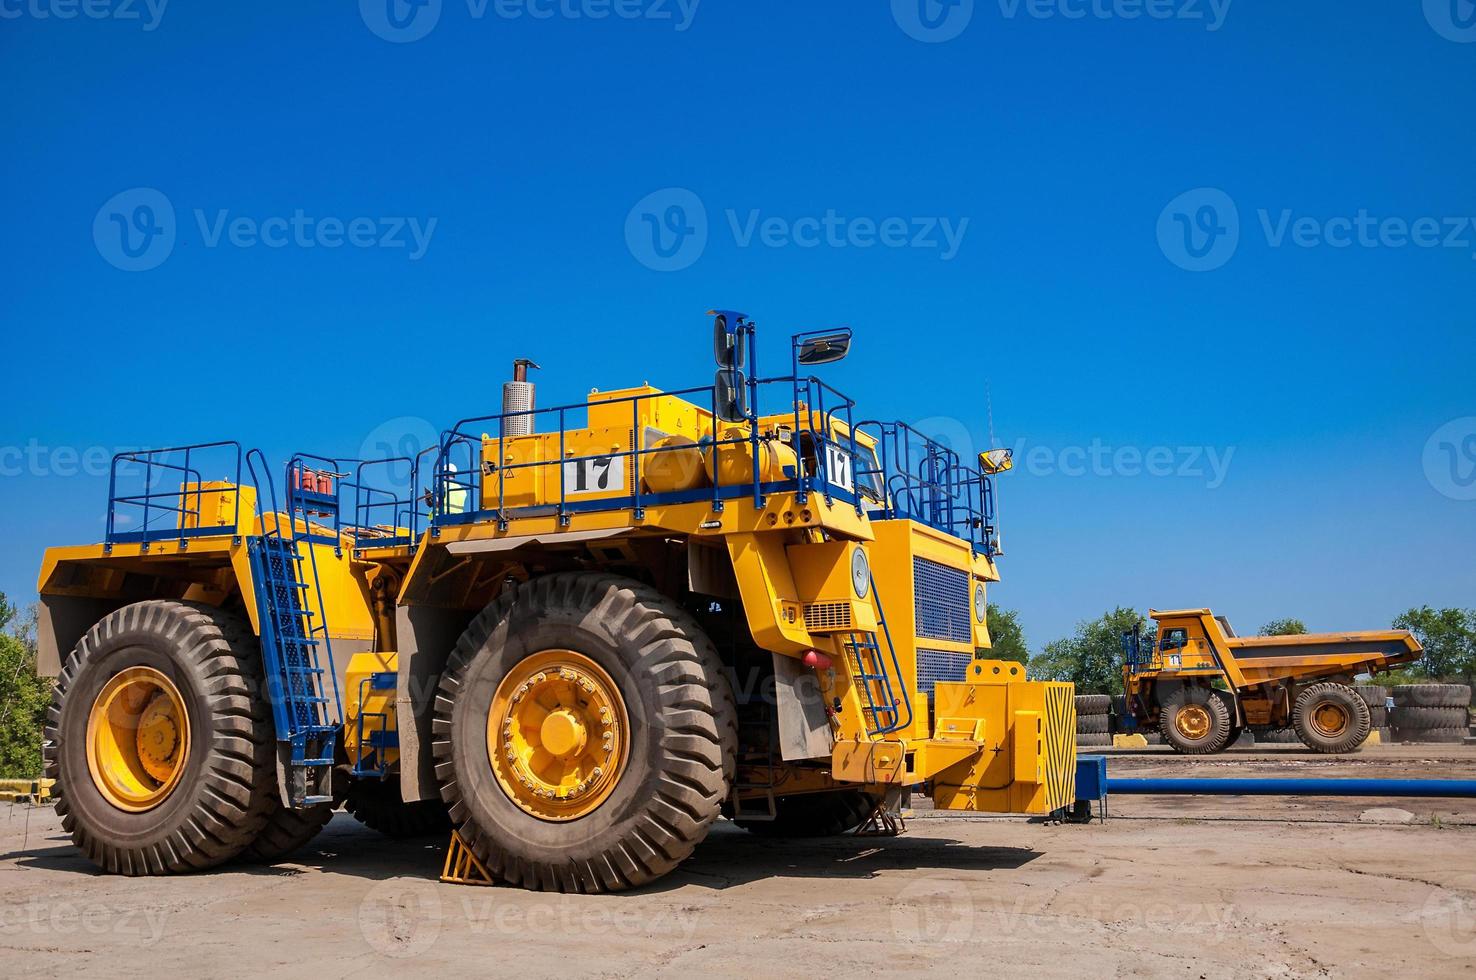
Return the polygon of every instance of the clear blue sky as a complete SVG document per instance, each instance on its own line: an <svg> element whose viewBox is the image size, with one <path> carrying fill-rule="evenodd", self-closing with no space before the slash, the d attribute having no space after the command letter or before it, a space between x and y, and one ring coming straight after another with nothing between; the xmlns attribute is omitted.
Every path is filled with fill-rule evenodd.
<svg viewBox="0 0 1476 980"><path fill-rule="evenodd" d="M493 410L513 356L538 359L543 404L644 380L670 388L705 383L711 372L706 308L720 304L754 313L776 358L789 331L848 322L859 334L853 357L827 374L874 415L921 419L942 436L986 443L986 382L999 440L1022 447L1020 468L1001 483L1007 557L995 599L1020 611L1033 647L1114 605L1212 605L1245 628L1288 614L1319 628L1377 627L1411 604L1476 605L1475 411L1476 40L1470 0L1388 3L1149 0L982 0L954 8L898 3L575 0L220 4L107 0L0 0L5 381L0 390L0 590L27 602L43 546L100 539L106 480L74 473L76 452L234 437L280 456L296 448L354 455L374 431L414 431ZM1154 446L1171 452L1173 476L1139 472ZM1229 466L1221 473L1178 447L1206 447Z"/></svg>

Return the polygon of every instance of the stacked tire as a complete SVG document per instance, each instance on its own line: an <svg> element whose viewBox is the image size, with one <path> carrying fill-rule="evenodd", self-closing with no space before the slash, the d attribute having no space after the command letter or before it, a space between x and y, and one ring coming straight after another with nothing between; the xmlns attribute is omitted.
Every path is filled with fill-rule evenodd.
<svg viewBox="0 0 1476 980"><path fill-rule="evenodd" d="M1112 745L1110 722L1111 696L1103 694L1076 695L1075 701L1077 724L1076 734L1078 746L1102 747Z"/></svg>
<svg viewBox="0 0 1476 980"><path fill-rule="evenodd" d="M1391 718L1393 739L1403 742L1461 744L1470 733L1470 707L1472 691L1468 685L1448 684L1417 684L1397 686L1393 689L1394 707Z"/></svg>
<svg viewBox="0 0 1476 980"><path fill-rule="evenodd" d="M1369 706L1372 730L1378 734L1381 743L1387 744L1395 740L1389 725L1387 703L1389 688L1376 685L1359 685L1354 688Z"/></svg>

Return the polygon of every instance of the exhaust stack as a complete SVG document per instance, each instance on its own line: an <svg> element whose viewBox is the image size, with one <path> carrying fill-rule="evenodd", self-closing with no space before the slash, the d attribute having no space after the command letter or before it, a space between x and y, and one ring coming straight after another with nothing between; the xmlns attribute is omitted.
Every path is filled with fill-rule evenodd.
<svg viewBox="0 0 1476 980"><path fill-rule="evenodd" d="M532 412L535 408L535 385L528 380L528 370L539 369L539 365L528 358L515 359L513 370L513 380L503 383L502 410L504 416L517 412ZM533 434L534 428L534 415L528 414L503 418L503 434L509 436Z"/></svg>

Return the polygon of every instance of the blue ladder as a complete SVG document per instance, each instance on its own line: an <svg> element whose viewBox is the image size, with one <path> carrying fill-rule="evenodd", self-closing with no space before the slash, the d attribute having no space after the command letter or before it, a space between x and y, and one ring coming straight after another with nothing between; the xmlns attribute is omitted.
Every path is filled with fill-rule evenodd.
<svg viewBox="0 0 1476 980"><path fill-rule="evenodd" d="M246 542L257 595L264 672L279 745L286 761L288 806L299 808L332 801L331 778L341 716L337 680L312 543L339 543L336 535L315 534L309 517L332 517L336 528L336 499L294 489L294 470L302 467L296 459L289 466L286 515L276 510L275 488L268 482L272 505L272 526ZM310 587L317 598L317 610L307 608L305 597ZM288 529L284 534L281 517L285 516ZM326 670L318 651L325 653Z"/></svg>
<svg viewBox="0 0 1476 980"><path fill-rule="evenodd" d="M851 660L851 676L860 686L862 694L862 711L866 721L868 737L877 737L911 727L914 719L912 707L880 598L873 576L870 593L873 597L878 619L890 652L890 658L884 658L875 632L853 632L846 635L845 646ZM906 721L902 720L902 708L906 709ZM892 662L889 672L887 659ZM895 683L892 674L893 670L896 675Z"/></svg>

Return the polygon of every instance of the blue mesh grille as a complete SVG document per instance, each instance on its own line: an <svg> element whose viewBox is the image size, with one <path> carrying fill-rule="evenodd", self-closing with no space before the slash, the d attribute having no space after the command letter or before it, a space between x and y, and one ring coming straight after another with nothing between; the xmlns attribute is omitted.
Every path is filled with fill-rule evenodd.
<svg viewBox="0 0 1476 980"><path fill-rule="evenodd" d="M923 649L918 649L917 654L917 685L919 690L932 695L935 683L940 681L961 682L965 680L968 667L973 658L973 654L965 652L953 652Z"/></svg>
<svg viewBox="0 0 1476 980"><path fill-rule="evenodd" d="M918 636L964 643L972 642L970 582L968 573L921 557L914 557L914 577L916 632Z"/></svg>

